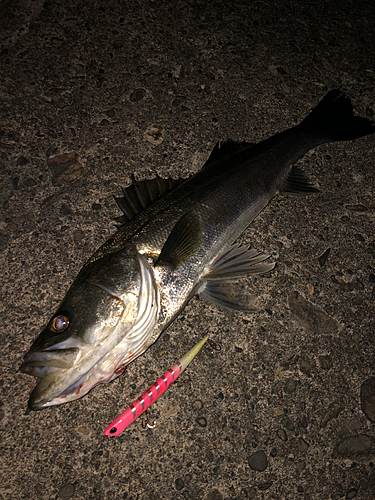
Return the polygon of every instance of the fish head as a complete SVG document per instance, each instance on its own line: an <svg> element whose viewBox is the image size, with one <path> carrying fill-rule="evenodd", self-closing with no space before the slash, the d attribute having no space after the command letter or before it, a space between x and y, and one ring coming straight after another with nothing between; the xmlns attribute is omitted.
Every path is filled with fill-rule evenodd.
<svg viewBox="0 0 375 500"><path fill-rule="evenodd" d="M25 357L20 370L39 379L30 396L28 405L30 410L37 410L75 400L85 395L93 386L111 381L124 371L126 365L142 353L152 342L152 334L157 321L158 302L157 289L152 270L145 257L138 253L133 245L127 248L92 259L86 264L75 280L57 311L34 342Z"/></svg>

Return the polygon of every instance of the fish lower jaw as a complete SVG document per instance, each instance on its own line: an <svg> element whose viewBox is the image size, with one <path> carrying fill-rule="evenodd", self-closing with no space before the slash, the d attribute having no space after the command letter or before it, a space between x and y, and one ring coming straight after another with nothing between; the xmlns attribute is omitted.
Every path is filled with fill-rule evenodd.
<svg viewBox="0 0 375 500"><path fill-rule="evenodd" d="M92 366L74 382L58 392L55 387L59 385L59 378L63 379L64 375L64 370L57 372L51 372L39 381L30 396L28 406L30 410L38 410L67 403L83 397L94 387L99 384L108 383L118 377L125 369L127 363L123 361L123 355L114 356L116 352L112 352L112 357L109 352L101 358L96 364Z"/></svg>

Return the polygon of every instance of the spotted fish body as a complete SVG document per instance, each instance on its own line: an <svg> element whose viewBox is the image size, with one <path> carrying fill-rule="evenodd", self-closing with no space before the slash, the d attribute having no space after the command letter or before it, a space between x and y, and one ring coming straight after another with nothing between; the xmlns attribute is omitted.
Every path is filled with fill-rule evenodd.
<svg viewBox="0 0 375 500"><path fill-rule="evenodd" d="M307 152L322 143L354 139L375 132L374 123L353 115L350 100L338 90L330 92L299 125L278 134L256 145L228 142L216 147L202 169L194 176L184 182L158 179L134 184L125 190L124 195L118 202L124 213L119 230L97 251L81 270L59 308L26 355L21 370L40 379L29 400L30 409L39 409L77 399L99 383L109 382L118 376L128 363L144 352L158 337L196 293L221 306L231 309L255 310L253 298L239 293L235 280L245 275L270 271L275 264L264 262L268 256L235 244L235 240L278 192L309 193L316 191L302 172L292 165Z"/></svg>

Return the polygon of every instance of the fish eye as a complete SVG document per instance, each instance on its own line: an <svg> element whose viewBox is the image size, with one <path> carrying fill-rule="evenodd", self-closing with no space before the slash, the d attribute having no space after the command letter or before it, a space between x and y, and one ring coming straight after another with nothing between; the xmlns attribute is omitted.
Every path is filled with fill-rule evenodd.
<svg viewBox="0 0 375 500"><path fill-rule="evenodd" d="M52 318L52 319L50 323L50 328L52 331L60 333L64 331L68 328L69 324L69 320L67 316L63 314L59 314Z"/></svg>

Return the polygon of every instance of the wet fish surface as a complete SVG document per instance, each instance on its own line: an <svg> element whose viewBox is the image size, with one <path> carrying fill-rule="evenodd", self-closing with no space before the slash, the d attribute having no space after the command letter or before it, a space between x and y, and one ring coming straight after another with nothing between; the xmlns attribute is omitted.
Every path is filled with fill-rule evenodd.
<svg viewBox="0 0 375 500"><path fill-rule="evenodd" d="M120 228L86 263L71 286L58 309L25 356L20 370L39 379L29 398L28 409L36 410L78 399L98 384L110 382L123 372L126 366L145 351L176 317L190 299L197 294L226 309L251 311L257 309L253 297L242 293L237 280L245 275L268 273L275 265L266 261L269 256L235 243L238 237L277 193L307 194L317 192L304 173L293 165L310 149L327 142L352 140L375 132L375 123L354 115L349 98L338 90L331 90L301 123L255 145L230 141L216 146L202 169L188 180L156 179L133 183L117 201L124 214L118 220Z"/></svg>

